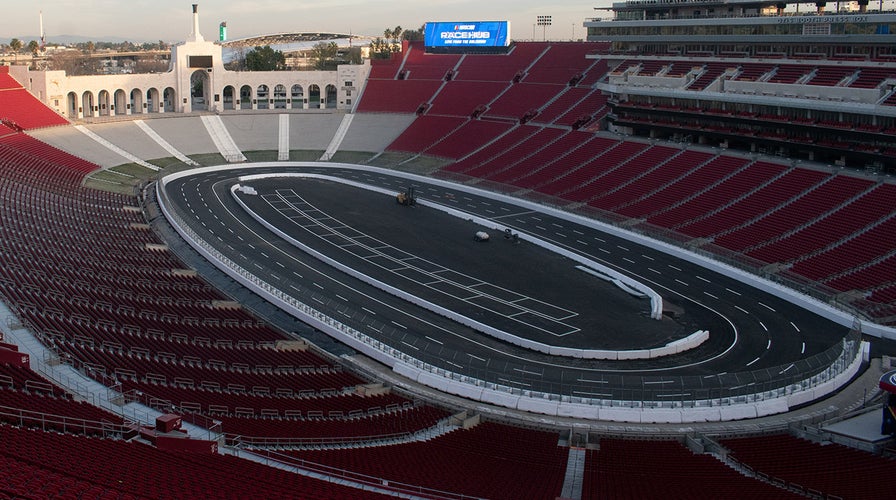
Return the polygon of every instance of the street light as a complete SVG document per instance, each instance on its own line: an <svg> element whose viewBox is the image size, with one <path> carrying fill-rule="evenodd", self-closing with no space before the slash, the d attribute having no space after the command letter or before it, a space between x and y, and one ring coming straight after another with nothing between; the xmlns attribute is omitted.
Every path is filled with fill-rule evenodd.
<svg viewBox="0 0 896 500"><path fill-rule="evenodd" d="M542 27L543 31L543 41L547 40L546 39L546 27L552 25L552 16L548 15L538 15L537 18L537 25Z"/></svg>

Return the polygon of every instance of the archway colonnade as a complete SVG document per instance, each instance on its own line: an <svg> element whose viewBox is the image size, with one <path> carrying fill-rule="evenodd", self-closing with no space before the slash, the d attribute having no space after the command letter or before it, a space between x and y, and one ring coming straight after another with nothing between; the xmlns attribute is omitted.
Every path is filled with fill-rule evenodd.
<svg viewBox="0 0 896 500"><path fill-rule="evenodd" d="M261 84L256 86L250 85L225 85L222 94L222 101L218 109L227 110L273 109L337 109L337 86L331 83L323 85L317 84L296 84L290 85L278 83L273 85Z"/></svg>
<svg viewBox="0 0 896 500"><path fill-rule="evenodd" d="M71 119L142 114L169 113L184 109L182 105L189 99L192 111L291 109L337 109L338 93L336 84L286 84L282 83L251 85L225 85L220 94L210 92L209 79L199 71L191 79L189 95L181 96L182 103L178 102L179 97L174 87L125 88L76 91L69 91L66 100L66 114Z"/></svg>
<svg viewBox="0 0 896 500"><path fill-rule="evenodd" d="M161 88L151 87L146 89L135 88L130 90L118 89L111 92L104 89L97 92L88 90L80 93L73 91L68 92L66 100L66 113L69 118L77 118L175 112L176 92L172 87Z"/></svg>

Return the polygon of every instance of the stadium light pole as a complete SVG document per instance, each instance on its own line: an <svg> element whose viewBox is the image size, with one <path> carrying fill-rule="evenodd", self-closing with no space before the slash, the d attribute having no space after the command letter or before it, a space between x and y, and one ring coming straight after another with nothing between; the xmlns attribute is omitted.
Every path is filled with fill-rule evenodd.
<svg viewBox="0 0 896 500"><path fill-rule="evenodd" d="M543 41L546 41L546 27L552 25L552 16L548 15L538 15L537 18L537 25L542 27L543 31Z"/></svg>

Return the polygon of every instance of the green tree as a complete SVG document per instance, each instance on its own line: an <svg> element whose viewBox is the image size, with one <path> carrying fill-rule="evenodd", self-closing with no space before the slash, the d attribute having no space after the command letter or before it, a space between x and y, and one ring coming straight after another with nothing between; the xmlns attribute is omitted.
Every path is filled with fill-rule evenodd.
<svg viewBox="0 0 896 500"><path fill-rule="evenodd" d="M264 71L285 70L285 56L281 51L273 49L268 45L256 48L246 54L246 66L249 71Z"/></svg>
<svg viewBox="0 0 896 500"><path fill-rule="evenodd" d="M346 54L346 61L350 64L356 65L362 63L362 54L361 47L354 46L350 48Z"/></svg>
<svg viewBox="0 0 896 500"><path fill-rule="evenodd" d="M399 26L394 27L396 28L390 29L387 28L384 32L384 36L386 40L390 43L392 52L400 52L401 46L401 40L403 29Z"/></svg>
<svg viewBox="0 0 896 500"><path fill-rule="evenodd" d="M14 53L15 57L15 61L17 62L17 56L19 52L22 48L23 46L23 42L17 38L13 38L10 42L9 47L10 45L10 47Z"/></svg>
<svg viewBox="0 0 896 500"><path fill-rule="evenodd" d="M31 40L27 45L28 51L33 55L31 56L36 57L40 49L40 47L39 43L35 40Z"/></svg>
<svg viewBox="0 0 896 500"><path fill-rule="evenodd" d="M423 41L424 37L425 24L416 30L404 30L401 34L402 40L411 41Z"/></svg>
<svg viewBox="0 0 896 500"><path fill-rule="evenodd" d="M232 60L224 64L225 69L232 71L241 71L246 70L246 48L242 46L234 47L234 56Z"/></svg>
<svg viewBox="0 0 896 500"><path fill-rule="evenodd" d="M378 37L370 43L370 57L373 59L389 59L393 53L401 52L401 42L404 31L399 25L394 28L385 28L383 38Z"/></svg>
<svg viewBox="0 0 896 500"><path fill-rule="evenodd" d="M377 38L370 42L370 55L371 59L389 59L391 56L391 49L389 43L381 37L377 37Z"/></svg>
<svg viewBox="0 0 896 500"><path fill-rule="evenodd" d="M337 61L335 60L338 55L338 45L334 42L319 42L312 47L310 56L313 62L313 66L315 70L331 70L336 69Z"/></svg>

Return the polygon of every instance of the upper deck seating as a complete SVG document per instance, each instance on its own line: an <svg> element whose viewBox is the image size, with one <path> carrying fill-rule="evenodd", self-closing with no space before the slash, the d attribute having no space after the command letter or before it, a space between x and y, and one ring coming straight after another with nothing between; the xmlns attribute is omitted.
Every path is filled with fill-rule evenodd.
<svg viewBox="0 0 896 500"><path fill-rule="evenodd" d="M848 87L867 89L876 88L889 79L896 79L896 69L890 68L874 68L862 67L857 78L850 83Z"/></svg>
<svg viewBox="0 0 896 500"><path fill-rule="evenodd" d="M741 70L734 79L738 81L757 81L761 79L776 67L772 64L756 63L745 63L741 65Z"/></svg>
<svg viewBox="0 0 896 500"><path fill-rule="evenodd" d="M371 71L368 78L371 79L395 79L397 76L398 70L402 61L402 53L395 53L388 59L377 59L371 60Z"/></svg>
<svg viewBox="0 0 896 500"><path fill-rule="evenodd" d="M810 66L791 64L783 64L777 66L774 70L774 72L768 80L769 83L778 83L793 84L804 78L810 72L811 68Z"/></svg>
<svg viewBox="0 0 896 500"><path fill-rule="evenodd" d="M848 77L856 73L857 69L853 67L841 67L819 66L816 70L815 74L805 83L809 85L828 86L837 86Z"/></svg>
<svg viewBox="0 0 896 500"><path fill-rule="evenodd" d="M691 90L703 90L712 83L727 70L733 65L721 62L709 62L704 64L703 72L695 79L691 83L687 88Z"/></svg>

